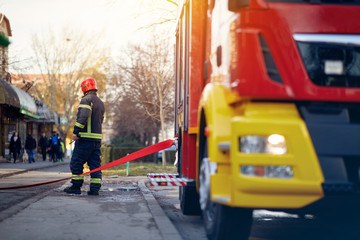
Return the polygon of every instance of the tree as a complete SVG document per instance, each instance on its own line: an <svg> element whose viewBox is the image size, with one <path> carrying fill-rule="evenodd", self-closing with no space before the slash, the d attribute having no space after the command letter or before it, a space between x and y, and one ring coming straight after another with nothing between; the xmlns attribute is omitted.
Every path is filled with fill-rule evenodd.
<svg viewBox="0 0 360 240"><path fill-rule="evenodd" d="M174 74L172 58L172 50L168 49L168 43L157 38L156 40L142 46L136 45L130 45L118 65L118 71L115 76L115 83L121 89L119 93L122 98L122 102L131 100L132 109L137 111L141 119L150 119L155 133L156 142L159 142L159 132L164 139L165 134L165 124L173 119L173 98L174 93L173 82ZM163 159L163 165L166 164L164 157ZM120 119L126 117L119 115Z"/></svg>
<svg viewBox="0 0 360 240"><path fill-rule="evenodd" d="M146 15L151 15L152 21L148 24L143 27L144 28L152 28L155 26L163 25L168 23L173 24L176 22L176 18L177 10L180 0L161 0L163 1L155 0L142 0L144 1L143 5L145 5L145 13L141 13L146 17L148 16Z"/></svg>
<svg viewBox="0 0 360 240"><path fill-rule="evenodd" d="M65 29L58 36L50 31L44 35L34 35L32 41L32 46L34 53L35 65L42 74L41 87L37 86L32 94L42 100L49 103L50 109L58 112L63 119L68 120L63 122L59 131L61 135L66 137L70 129L74 124L76 116L77 104L79 103L81 95L80 86L80 82L86 77L91 77L96 78L100 94L105 91L106 84L106 76L104 73L105 67L108 60L108 51L99 44L99 39L95 38L94 35L90 35Z"/></svg>
<svg viewBox="0 0 360 240"><path fill-rule="evenodd" d="M154 128L156 126L154 122L142 109L140 105L133 101L132 97L125 94L119 104L115 105L115 111L119 117L115 118L113 125L115 127L117 136L119 136L124 141L132 143L136 142L140 145L147 146L152 144L152 138L155 134Z"/></svg>

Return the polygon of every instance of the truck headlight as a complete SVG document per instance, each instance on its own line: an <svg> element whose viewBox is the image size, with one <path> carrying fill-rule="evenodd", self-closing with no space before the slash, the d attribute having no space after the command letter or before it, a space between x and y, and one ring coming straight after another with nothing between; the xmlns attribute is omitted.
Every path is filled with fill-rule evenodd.
<svg viewBox="0 0 360 240"><path fill-rule="evenodd" d="M248 165L244 165L240 167L240 170L241 174L246 176L253 177L278 178L281 179L289 179L293 178L293 170L291 166L264 166Z"/></svg>
<svg viewBox="0 0 360 240"><path fill-rule="evenodd" d="M282 155L287 153L285 138L284 136L277 134L272 134L272 135L264 137L265 136L246 136L240 137L239 142L239 148L240 152L252 154L250 153L264 153L278 155Z"/></svg>

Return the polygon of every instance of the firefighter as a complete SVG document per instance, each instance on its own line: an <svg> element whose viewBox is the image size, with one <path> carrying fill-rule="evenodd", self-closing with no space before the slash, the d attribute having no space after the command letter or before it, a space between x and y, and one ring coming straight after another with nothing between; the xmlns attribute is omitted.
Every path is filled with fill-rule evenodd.
<svg viewBox="0 0 360 240"><path fill-rule="evenodd" d="M84 95L81 100L78 109L76 123L75 123L72 140L75 141L75 146L71 160L70 167L73 177L71 181L72 185L64 189L65 192L71 194L81 194L81 190L84 180L84 176L76 176L83 173L83 167L86 162L91 170L98 168L101 164L100 153L100 149L102 134L102 121L103 123L105 109L104 104L101 99L97 95L97 86L96 81L92 78L87 78L81 82L81 88ZM101 186L101 171L91 173L90 187L90 191L87 192L88 195L99 195L99 191Z"/></svg>

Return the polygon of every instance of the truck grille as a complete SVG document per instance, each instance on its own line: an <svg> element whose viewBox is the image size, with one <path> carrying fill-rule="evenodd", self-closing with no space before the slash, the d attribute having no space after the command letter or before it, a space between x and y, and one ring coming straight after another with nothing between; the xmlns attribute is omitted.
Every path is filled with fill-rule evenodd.
<svg viewBox="0 0 360 240"><path fill-rule="evenodd" d="M314 84L325 87L335 87L358 88L360 87L360 35L345 35L323 34L294 34L294 38L296 41L306 69L309 77Z"/></svg>
<svg viewBox="0 0 360 240"><path fill-rule="evenodd" d="M347 183L323 183L322 185L325 195L360 195L360 185L349 182Z"/></svg>
<svg viewBox="0 0 360 240"><path fill-rule="evenodd" d="M297 106L301 115L305 122L313 143L325 180L323 187L325 194L335 195L360 194L360 122L359 124L360 108L359 103L343 103L309 102L298 102Z"/></svg>

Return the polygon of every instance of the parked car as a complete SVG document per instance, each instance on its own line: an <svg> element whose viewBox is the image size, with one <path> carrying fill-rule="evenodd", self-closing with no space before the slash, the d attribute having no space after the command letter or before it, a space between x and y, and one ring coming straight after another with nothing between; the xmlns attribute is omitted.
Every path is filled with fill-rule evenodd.
<svg viewBox="0 0 360 240"><path fill-rule="evenodd" d="M157 156L158 160L161 160L162 158L163 151L172 151L176 152L176 148L174 145L170 147L161 151L157 152Z"/></svg>

